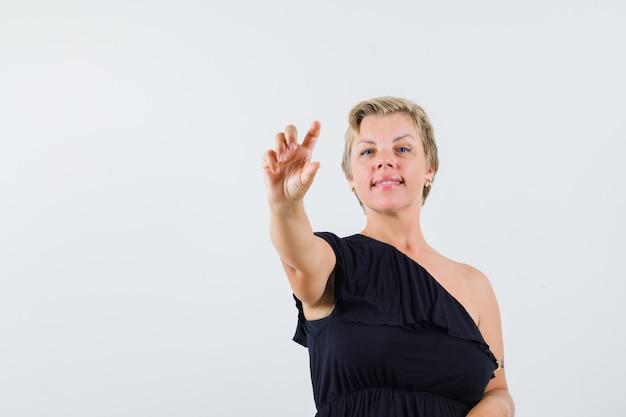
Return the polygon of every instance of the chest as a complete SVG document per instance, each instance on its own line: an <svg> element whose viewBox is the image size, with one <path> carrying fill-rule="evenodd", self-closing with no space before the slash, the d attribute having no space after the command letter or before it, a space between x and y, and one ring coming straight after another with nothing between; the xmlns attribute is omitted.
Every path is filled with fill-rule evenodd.
<svg viewBox="0 0 626 417"><path fill-rule="evenodd" d="M339 391L353 391L369 389L373 387L394 387L417 391L426 391L465 402L475 402L479 400L494 368L487 356L477 348L475 342L456 339L438 330L424 329L419 331L409 330L394 326L365 324L343 320L332 320L310 342L310 349L313 379L323 385L334 385L336 381L343 381L342 386L335 387Z"/></svg>

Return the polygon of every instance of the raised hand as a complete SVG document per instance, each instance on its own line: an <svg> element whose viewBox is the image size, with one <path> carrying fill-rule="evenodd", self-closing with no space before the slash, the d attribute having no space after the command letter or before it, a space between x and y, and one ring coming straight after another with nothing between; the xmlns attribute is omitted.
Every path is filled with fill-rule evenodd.
<svg viewBox="0 0 626 417"><path fill-rule="evenodd" d="M297 131L294 125L287 126L284 131L275 135L275 148L267 151L263 154L262 165L265 176L265 180L268 202L273 203L286 203L301 200L309 189L320 166L320 162L312 162L311 157L320 132L321 124L314 120L300 145L297 140Z"/></svg>

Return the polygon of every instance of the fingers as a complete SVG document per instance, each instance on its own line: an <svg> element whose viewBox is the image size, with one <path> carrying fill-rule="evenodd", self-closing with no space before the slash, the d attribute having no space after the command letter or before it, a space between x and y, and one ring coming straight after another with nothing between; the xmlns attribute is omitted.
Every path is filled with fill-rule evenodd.
<svg viewBox="0 0 626 417"><path fill-rule="evenodd" d="M263 167L268 169L275 173L279 173L281 163L287 159L288 152L298 148L297 128L293 125L288 125L283 132L276 134L274 139L275 143L274 150L266 151L263 157ZM308 131L301 145L311 150L316 144L321 129L321 125L319 121L314 121Z"/></svg>
<svg viewBox="0 0 626 417"><path fill-rule="evenodd" d="M279 162L285 160L287 150L294 150L297 146L297 131L294 125L288 125L283 132L276 134L275 139L275 151Z"/></svg>
<svg viewBox="0 0 626 417"><path fill-rule="evenodd" d="M313 121L303 141L302 146L312 149L315 145L319 136L321 128L321 123L318 121Z"/></svg>
<svg viewBox="0 0 626 417"><path fill-rule="evenodd" d="M274 173L279 173L279 164L277 159L277 155L274 150L268 150L263 154L262 161L262 167L269 170Z"/></svg>
<svg viewBox="0 0 626 417"><path fill-rule="evenodd" d="M287 125L284 132L278 133L275 137L275 149L280 161L284 160L284 155L287 150L293 150L298 147L297 130L294 125ZM313 121L301 145L311 149L315 146L315 145L319 136L321 128L321 123L318 121Z"/></svg>
<svg viewBox="0 0 626 417"><path fill-rule="evenodd" d="M295 126L293 125L287 125L284 132L285 140L286 145L289 150L293 150L298 146L297 137L297 130Z"/></svg>

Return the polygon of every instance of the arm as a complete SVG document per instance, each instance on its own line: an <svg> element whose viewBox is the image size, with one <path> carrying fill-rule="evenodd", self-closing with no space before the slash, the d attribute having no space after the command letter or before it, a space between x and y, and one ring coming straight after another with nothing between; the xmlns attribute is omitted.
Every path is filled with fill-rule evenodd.
<svg viewBox="0 0 626 417"><path fill-rule="evenodd" d="M275 149L267 151L263 157L263 167L270 214L270 237L280 257L294 294L300 299L308 309L327 302L325 297L328 279L335 265L336 259L331 247L322 239L315 236L304 209L303 198L310 187L320 164L310 160L320 129L320 122L314 122L303 140L302 144L298 144L295 126L287 126L284 132L276 135Z"/></svg>
<svg viewBox="0 0 626 417"><path fill-rule="evenodd" d="M481 309L479 315L479 328L490 349L497 359L499 367L494 373L495 377L490 381L485 389L483 398L467 415L467 417L514 417L515 413L515 409L513 400L508 390L504 367L504 357L503 340L501 326L501 319L496 297L489 281L483 274L478 281L477 293L479 296Z"/></svg>

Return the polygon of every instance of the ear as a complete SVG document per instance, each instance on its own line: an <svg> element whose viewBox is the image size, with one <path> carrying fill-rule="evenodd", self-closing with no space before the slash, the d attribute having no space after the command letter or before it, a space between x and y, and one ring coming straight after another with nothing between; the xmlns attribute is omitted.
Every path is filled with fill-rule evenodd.
<svg viewBox="0 0 626 417"><path fill-rule="evenodd" d="M426 172L426 174L425 178L428 180L433 181L435 173L433 168L429 166Z"/></svg>

